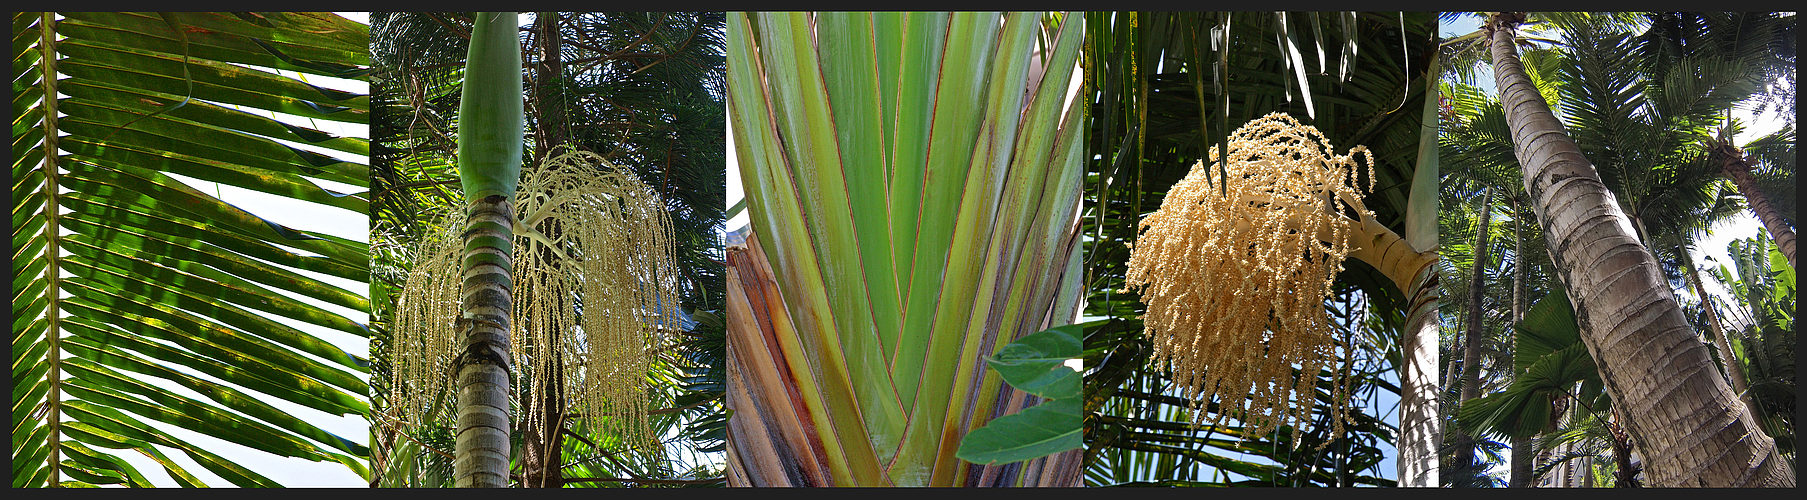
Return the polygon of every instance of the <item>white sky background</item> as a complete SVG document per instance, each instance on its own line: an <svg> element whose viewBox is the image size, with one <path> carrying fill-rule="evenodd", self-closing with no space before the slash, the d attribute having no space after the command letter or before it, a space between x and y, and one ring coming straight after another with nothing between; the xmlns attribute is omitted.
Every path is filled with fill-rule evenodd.
<svg viewBox="0 0 1807 500"><path fill-rule="evenodd" d="M367 243L370 219L365 214L180 176L167 174L203 192L211 194L247 212L294 229L313 231ZM330 461L319 462L278 456L144 418L147 423L197 447L216 454L283 485L293 487L324 486L363 487L369 484L341 463ZM266 396L257 398L339 437L368 444L368 420L362 415L337 416ZM254 313L314 335L357 357L369 358L369 339L250 309ZM267 111L227 106L342 137L370 138L368 126L300 117ZM118 454L159 487L177 486L158 464L141 454L128 452ZM159 447L169 457L205 483L218 487L231 484L199 466L177 449ZM367 82L309 75L302 78L312 85L363 94L370 93ZM346 317L361 324L369 324L368 312L348 309L277 289L278 293ZM293 271L369 298L368 284L297 269ZM286 145L367 165L369 159L343 152L284 141ZM324 180L308 178L322 188L341 193L363 193L366 188ZM147 379L154 385L201 401L209 400L194 392L159 379ZM220 380L176 365L171 368L214 383ZM357 22L368 23L368 13L338 13ZM279 71L283 76L296 77L295 71ZM368 374L358 374L360 379L369 382ZM305 255L310 252L290 249Z"/></svg>
<svg viewBox="0 0 1807 500"><path fill-rule="evenodd" d="M1732 240L1751 238L1766 230L1748 209L1726 221L1714 226L1698 240L1690 253L1697 265L1703 270L1722 264L1732 266L1727 247ZM1746 107L1738 107L1731 114L1745 125L1745 130L1734 137L1734 144L1741 144L1774 132L1785 126L1784 118L1777 109L1761 115ZM1471 16L1462 18L1454 22L1444 22L1440 24L1441 37L1452 37L1474 32L1480 28L1480 19ZM1727 303L1736 303L1735 299L1725 287L1703 272L1703 285L1709 292ZM1478 73L1477 84L1492 94L1494 90L1491 68L1483 67ZM1506 475L1511 457L1511 449L1501 452L1505 462L1496 465L1490 472ZM1698 297L1691 288L1676 291L1682 295L1698 301Z"/></svg>

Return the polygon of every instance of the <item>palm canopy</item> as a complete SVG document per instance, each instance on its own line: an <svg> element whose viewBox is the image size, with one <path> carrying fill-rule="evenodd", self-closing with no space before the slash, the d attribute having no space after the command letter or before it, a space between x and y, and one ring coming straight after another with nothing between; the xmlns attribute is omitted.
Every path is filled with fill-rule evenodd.
<svg viewBox="0 0 1807 500"><path fill-rule="evenodd" d="M1366 144L1375 156L1376 186L1363 202L1392 232L1434 235L1432 209L1414 217L1408 207L1416 189L1435 189L1435 166L1420 162L1427 82L1432 78L1433 15L1409 13L1091 13L1086 90L1094 108L1089 129L1085 208L1081 215L1087 258L1087 315L1109 318L1085 333L1087 485L1393 485L1390 450L1399 431L1395 419L1408 293L1369 265L1346 261L1328 301L1332 324L1346 340L1342 348L1357 352L1340 367L1351 373L1353 419L1346 437L1328 443L1331 416L1320 411L1296 443L1289 428L1262 438L1244 435L1239 423L1193 428L1187 409L1192 402L1176 396L1172 380L1148 363L1152 348L1142 335L1142 301L1123 291L1125 266L1140 218L1156 209L1169 188L1234 127L1272 111L1283 111L1319 129L1339 148ZM1318 400L1331 398L1330 373L1300 375L1320 377ZM1215 401L1202 411L1217 412Z"/></svg>
<svg viewBox="0 0 1807 500"><path fill-rule="evenodd" d="M320 122L367 124L369 96L309 84L309 76L364 80L368 63L368 26L335 15L316 13L14 13L13 183L13 486L152 485L124 456L145 455L180 486L202 486L207 472L236 486L280 486L262 470L250 470L225 454L250 453L338 463L367 476L364 438L333 435L320 420L366 413L369 360L334 344L333 338L367 338L367 326L348 315L369 309L367 298L338 284L368 280L368 252L364 242L288 227L234 206L188 184L196 180L249 190L259 196L361 220L367 211L367 196L319 187L325 181L361 188L368 185L367 140L322 132ZM189 470L177 453L206 470ZM233 443L230 453L215 442Z"/></svg>
<svg viewBox="0 0 1807 500"><path fill-rule="evenodd" d="M719 142L722 135L725 50L722 13L643 12L588 12L523 14L521 34L526 101L524 164L530 169L559 144L595 152L629 172L658 194L671 218L682 293L659 306L680 341L674 348L658 349L648 374L650 425L663 445L637 448L599 422L573 422L556 444L563 459L562 476L571 487L720 485L719 455L726 416L719 399L724 385L721 316L723 279L719 233L722 225L724 154ZM401 284L416 258L411 248L425 236L441 231L438 218L461 200L453 157L463 69L472 22L471 12L377 12L371 18L376 137L373 152L373 253L375 401L387 406L392 370L388 328ZM450 484L450 465L451 435L440 428L409 428L379 408L378 462L383 465L386 484L433 486Z"/></svg>
<svg viewBox="0 0 1807 500"><path fill-rule="evenodd" d="M1742 125L1727 118L1734 109L1762 109L1792 95L1794 16L1789 13L1608 13L1529 13L1524 29L1537 35L1518 37L1529 48L1523 56L1527 72L1556 111L1614 193L1644 239L1700 231L1735 214L1742 205L1734 187L1719 176L1721 158L1713 153ZM1488 84L1477 84L1474 78L1487 61L1477 36L1463 35L1443 40L1441 50L1453 60L1446 70L1452 98L1449 117L1465 123L1457 138L1445 141L1464 155L1486 155L1487 161L1451 171L1453 176L1484 176L1488 183L1510 189L1517 178L1516 168L1503 170L1485 165L1516 166L1503 113L1489 109ZM1744 151L1755 157L1754 174L1791 225L1793 218L1793 126L1742 144ZM1662 245L1650 244L1655 251L1669 251L1675 240ZM1465 13L1445 13L1446 20L1462 17Z"/></svg>

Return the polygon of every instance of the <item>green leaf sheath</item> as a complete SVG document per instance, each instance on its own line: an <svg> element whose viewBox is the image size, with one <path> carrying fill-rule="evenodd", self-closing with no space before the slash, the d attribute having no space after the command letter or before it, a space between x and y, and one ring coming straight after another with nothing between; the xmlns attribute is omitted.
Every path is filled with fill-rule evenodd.
<svg viewBox="0 0 1807 500"><path fill-rule="evenodd" d="M480 13L473 28L464 84L459 108L457 164L466 200L476 200L491 196L512 197L516 191L523 148L523 85L521 75L521 49L517 36L517 13Z"/></svg>

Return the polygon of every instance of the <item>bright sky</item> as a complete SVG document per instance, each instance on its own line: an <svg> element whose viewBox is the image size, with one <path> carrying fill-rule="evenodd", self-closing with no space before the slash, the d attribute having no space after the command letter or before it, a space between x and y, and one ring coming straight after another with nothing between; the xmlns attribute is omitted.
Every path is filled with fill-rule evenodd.
<svg viewBox="0 0 1807 500"><path fill-rule="evenodd" d="M1697 264L1703 269L1719 264L1732 265L1727 247L1732 240L1752 238L1764 230L1759 221L1747 210L1724 222L1714 226L1696 244L1690 253ZM1734 137L1734 143L1741 144L1774 132L1785 126L1784 118L1777 109L1761 115L1746 107L1735 108L1732 115L1746 126L1745 130ZM1479 29L1480 23L1479 18L1465 17L1455 22L1443 22L1440 29L1442 37L1453 37L1471 33ZM1704 288L1727 303L1736 303L1729 291L1710 276L1702 276ZM1483 68L1479 73L1477 84L1490 91L1494 88L1490 68ZM1511 449L1502 452L1504 462L1495 465L1491 472L1505 476L1511 459ZM1692 288L1677 292L1693 300L1699 300Z"/></svg>
<svg viewBox="0 0 1807 500"><path fill-rule="evenodd" d="M362 242L368 242L369 216L338 208L315 204L170 174L196 189L213 194L243 210L291 228L318 232ZM288 487L320 486L361 487L369 485L348 468L336 462L318 462L277 456L147 419L144 421L196 446L219 455ZM363 415L338 416L268 397L259 397L262 401L341 437L368 444L368 422ZM263 316L310 333L351 354L368 359L369 339L251 310ZM370 138L367 125L318 120L246 108L238 108L289 123L320 130L336 136ZM157 487L176 486L159 465L141 454L119 453ZM208 485L231 486L177 450L161 446L163 452ZM363 94L370 92L366 82L309 75L301 78L313 85ZM280 290L277 292L367 325L369 312L348 309ZM368 297L368 284L295 269L299 273ZM286 145L360 163L369 163L366 157L285 141ZM309 178L322 188L341 193L364 193L365 188L329 181ZM158 379L149 380L153 384L188 397L206 401L206 397ZM338 13L357 22L368 23L368 13ZM172 368L213 383L220 380L180 367ZM296 77L295 71L278 71L285 76ZM368 383L368 375L358 375Z"/></svg>

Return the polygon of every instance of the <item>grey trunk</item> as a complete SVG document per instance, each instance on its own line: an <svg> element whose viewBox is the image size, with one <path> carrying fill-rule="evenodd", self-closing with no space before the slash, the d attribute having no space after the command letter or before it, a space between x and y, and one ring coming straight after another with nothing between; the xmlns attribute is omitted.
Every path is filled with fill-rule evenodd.
<svg viewBox="0 0 1807 500"><path fill-rule="evenodd" d="M1482 211L1476 227L1474 258L1468 290L1468 313L1462 356L1460 388L1458 407L1480 396L1480 358L1481 348L1486 330L1482 305L1486 283L1485 277L1490 243L1492 210L1492 188L1484 190L1481 206ZM1470 465L1475 458L1473 437L1458 429L1455 432L1455 455L1451 467L1464 467Z"/></svg>
<svg viewBox="0 0 1807 500"><path fill-rule="evenodd" d="M1519 209L1518 196L1508 196L1511 205L1514 253L1512 298L1511 305L1511 324L1514 329L1523 319L1526 300L1526 260L1523 253L1523 244L1522 217ZM1512 452L1509 481L1508 486L1512 488L1530 488L1535 480L1533 475L1540 450L1537 450L1535 437L1512 437L1509 442Z"/></svg>
<svg viewBox="0 0 1807 500"><path fill-rule="evenodd" d="M1722 368L1729 378L1733 389L1747 408L1754 408L1749 392L1748 385L1739 363L1726 338L1726 330L1721 322L1713 305L1712 300L1699 276L1698 270L1685 248L1679 248L1678 253L1684 264L1689 279L1693 288L1701 300L1701 306L1706 316L1715 346L1719 350Z"/></svg>
<svg viewBox="0 0 1807 500"><path fill-rule="evenodd" d="M1794 230L1783 218L1770 202L1768 197L1757 185L1748 163L1742 152L1734 148L1726 147L1721 151L1727 156L1722 165L1723 174L1733 181L1739 191L1746 199L1751 210L1765 227L1771 235L1791 266L1796 266L1795 252L1796 238Z"/></svg>
<svg viewBox="0 0 1807 500"><path fill-rule="evenodd" d="M452 365L456 375L457 399L454 476L456 487L507 487L509 479L511 417L510 412L510 328L512 305L512 228L515 217L511 202L506 196L494 195L471 203L464 237L466 248L462 266L461 307L463 313L457 325L462 338L462 349Z"/></svg>
<svg viewBox="0 0 1807 500"><path fill-rule="evenodd" d="M1653 486L1743 487L1748 486L1793 487L1794 473L1715 368L1714 364L1684 315L1652 254L1640 243L1620 205L1545 102L1517 56L1514 31L1523 14L1497 13L1488 21L1491 61L1526 189L1545 235L1559 277L1573 300L1586 347L1597 364L1602 381L1626 419L1624 428L1643 455L1648 482Z"/></svg>

